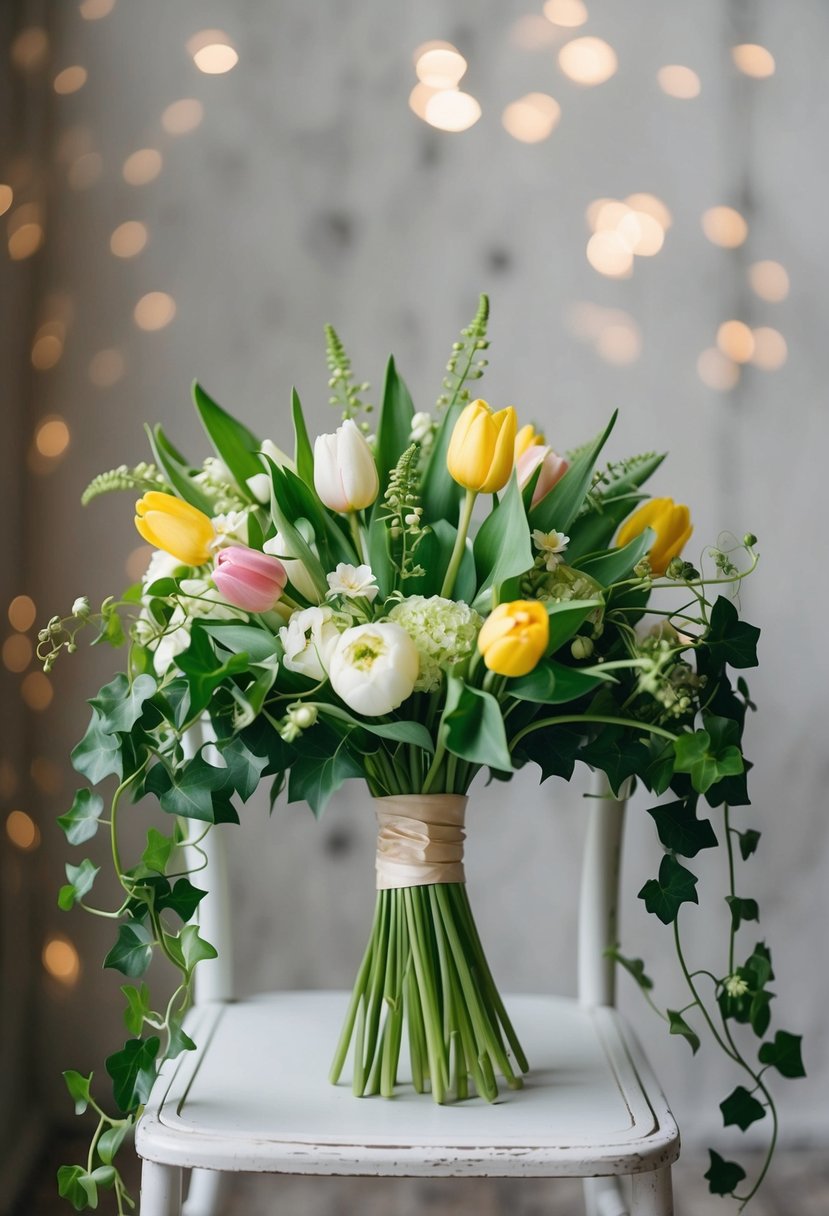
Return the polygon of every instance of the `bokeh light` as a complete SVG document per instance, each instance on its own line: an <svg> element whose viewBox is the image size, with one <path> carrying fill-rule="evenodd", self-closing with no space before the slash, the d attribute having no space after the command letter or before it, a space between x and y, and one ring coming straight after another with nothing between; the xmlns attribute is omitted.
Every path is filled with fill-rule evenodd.
<svg viewBox="0 0 829 1216"><path fill-rule="evenodd" d="M574 39L564 45L559 52L558 59L560 68L567 77L576 83L587 86L594 86L604 83L614 75L618 66L618 60L614 49L604 40L590 35Z"/></svg>
<svg viewBox="0 0 829 1216"><path fill-rule="evenodd" d="M725 355L716 347L711 347L701 352L697 360L697 372L700 379L706 386L717 391L728 391L732 389L738 384L740 377L740 367Z"/></svg>
<svg viewBox="0 0 829 1216"><path fill-rule="evenodd" d="M117 0L83 0L79 7L79 11L82 17L87 20L97 20L108 16L112 11Z"/></svg>
<svg viewBox="0 0 829 1216"><path fill-rule="evenodd" d="M125 565L126 575L134 582L139 581L145 573L154 550L151 545L139 545L128 553Z"/></svg>
<svg viewBox="0 0 829 1216"><path fill-rule="evenodd" d="M633 255L627 242L615 231L606 230L594 233L588 241L586 251L587 258L592 267L604 276L617 278L626 277L632 272Z"/></svg>
<svg viewBox="0 0 829 1216"><path fill-rule="evenodd" d="M638 325L629 313L621 309L609 308L587 301L580 301L568 311L568 328L578 338L590 344L596 353L603 361L618 366L629 366L638 359L642 350L642 336Z"/></svg>
<svg viewBox="0 0 829 1216"><path fill-rule="evenodd" d="M468 130L481 118L481 108L477 100L468 93L452 90L442 90L434 93L426 103L424 113L425 122L442 131L455 133Z"/></svg>
<svg viewBox="0 0 829 1216"><path fill-rule="evenodd" d="M439 44L431 43L419 48L416 54L415 69L419 81L429 87L440 90L456 88L467 70L467 61L452 44Z"/></svg>
<svg viewBox="0 0 829 1216"><path fill-rule="evenodd" d="M775 61L771 52L761 45L748 43L734 46L731 53L733 61L738 70L747 76L759 79L770 77L775 72Z"/></svg>
<svg viewBox="0 0 829 1216"><path fill-rule="evenodd" d="M157 149L145 148L132 153L124 162L122 168L122 174L125 181L131 185L142 185L147 184L155 179L161 171L163 163L162 155Z"/></svg>
<svg viewBox="0 0 829 1216"><path fill-rule="evenodd" d="M25 633L13 633L4 640L2 647L2 663L7 670L19 674L26 670L33 658L33 648L30 640Z"/></svg>
<svg viewBox="0 0 829 1216"><path fill-rule="evenodd" d="M35 603L29 595L18 595L11 599L7 612L9 622L14 629L20 632L25 632L32 627L36 619L37 612Z"/></svg>
<svg viewBox="0 0 829 1216"><path fill-rule="evenodd" d="M32 671L24 677L21 686L21 694L27 707L34 711L42 711L48 708L53 698L53 689L49 678L41 671Z"/></svg>
<svg viewBox="0 0 829 1216"><path fill-rule="evenodd" d="M134 310L134 319L138 328L147 331L157 331L167 326L174 318L176 311L176 305L171 295L161 291L154 291L146 294L139 299Z"/></svg>
<svg viewBox="0 0 829 1216"><path fill-rule="evenodd" d="M8 222L8 250L11 260L23 260L31 256L39 250L45 238L40 209L36 203L26 203L18 207L10 214Z"/></svg>
<svg viewBox="0 0 829 1216"><path fill-rule="evenodd" d="M0 183L0 216L8 211L13 203L14 193L11 186L4 183Z"/></svg>
<svg viewBox="0 0 829 1216"><path fill-rule="evenodd" d="M788 296L790 286L788 273L781 263L771 260L764 260L753 263L748 269L748 278L751 287L758 297L768 302L780 302Z"/></svg>
<svg viewBox="0 0 829 1216"><path fill-rule="evenodd" d="M657 71L657 81L663 92L676 99L687 100L696 98L701 93L701 83L698 74L691 68L681 65L665 65Z"/></svg>
<svg viewBox="0 0 829 1216"><path fill-rule="evenodd" d="M506 106L502 116L503 126L510 135L521 142L530 143L537 143L549 137L559 122L561 109L557 101L549 95L541 93L530 93Z"/></svg>
<svg viewBox="0 0 829 1216"><path fill-rule="evenodd" d="M63 322L58 320L51 320L40 326L35 335L31 351L31 363L36 370L43 371L50 370L58 363L63 353L66 328Z"/></svg>
<svg viewBox="0 0 829 1216"><path fill-rule="evenodd" d="M596 349L601 358L611 364L623 366L633 364L640 357L642 344L638 329L633 324L614 322L604 327L596 338Z"/></svg>
<svg viewBox="0 0 829 1216"><path fill-rule="evenodd" d="M52 415L43 419L36 428L34 441L37 452L42 456L51 459L57 459L65 453L70 441L70 432L66 421L58 415Z"/></svg>
<svg viewBox="0 0 829 1216"><path fill-rule="evenodd" d="M110 238L110 248L112 253L119 258L131 258L136 256L145 248L148 238L147 227L139 221L125 221L114 230Z"/></svg>
<svg viewBox="0 0 829 1216"><path fill-rule="evenodd" d="M45 943L42 954L42 962L45 970L52 978L67 986L72 986L77 982L80 972L80 960L75 946L66 938L56 936L51 938Z"/></svg>
<svg viewBox="0 0 829 1216"><path fill-rule="evenodd" d="M751 329L746 323L739 320L734 319L723 322L717 330L716 341L717 346L722 353L735 362L740 363L745 363L749 361L754 353L755 339Z"/></svg>
<svg viewBox="0 0 829 1216"><path fill-rule="evenodd" d="M703 230L706 236L712 243L725 248L736 248L743 244L748 234L748 224L740 212L729 206L720 205L708 209L703 213L701 221Z"/></svg>
<svg viewBox="0 0 829 1216"><path fill-rule="evenodd" d="M12 810L6 818L5 828L8 839L14 846L22 851L34 851L40 843L40 832L32 817L22 810Z"/></svg>
<svg viewBox="0 0 829 1216"><path fill-rule="evenodd" d="M764 371L774 371L783 366L787 359L788 351L786 340L778 330L767 326L756 327L753 332L754 348L751 360L753 365Z"/></svg>
<svg viewBox="0 0 829 1216"><path fill-rule="evenodd" d="M652 195L632 195L625 201L607 198L594 200L587 208L586 216L589 225L595 234L611 234L617 239L614 245L596 242L593 248L603 262L609 250L620 243L632 254L638 256L653 256L661 250L665 237L665 227L656 216L660 215L670 223L670 214L661 202ZM647 210L630 204L641 199L647 204Z"/></svg>
<svg viewBox="0 0 829 1216"><path fill-rule="evenodd" d="M123 377L125 370L125 360L123 355L117 348L106 348L96 353L90 361L88 371L90 381L97 387L106 388L113 386Z"/></svg>
<svg viewBox="0 0 829 1216"><path fill-rule="evenodd" d="M197 99L193 98L185 98L169 104L161 115L161 124L166 133L175 136L186 134L194 130L201 124L204 114L203 104Z"/></svg>
<svg viewBox="0 0 829 1216"><path fill-rule="evenodd" d="M68 95L78 91L87 83L88 74L86 68L80 65L72 65L61 70L55 77L53 81L53 87L55 92L60 95Z"/></svg>
<svg viewBox="0 0 829 1216"><path fill-rule="evenodd" d="M35 26L23 28L12 42L10 52L12 63L18 70L26 72L34 72L43 66L48 58L49 52L49 39L45 29Z"/></svg>
<svg viewBox="0 0 829 1216"><path fill-rule="evenodd" d="M583 0L546 0L543 9L544 16L555 25L566 28L573 28L583 25L588 19L588 12Z"/></svg>
<svg viewBox="0 0 829 1216"><path fill-rule="evenodd" d="M238 62L238 55L226 33L218 29L206 29L195 34L187 41L187 49L193 59L195 65L201 72L211 75L225 74L234 68Z"/></svg>
<svg viewBox="0 0 829 1216"><path fill-rule="evenodd" d="M516 19L510 28L510 42L520 50L529 51L538 51L546 49L555 44L557 40L557 32L551 23L540 14L524 14Z"/></svg>

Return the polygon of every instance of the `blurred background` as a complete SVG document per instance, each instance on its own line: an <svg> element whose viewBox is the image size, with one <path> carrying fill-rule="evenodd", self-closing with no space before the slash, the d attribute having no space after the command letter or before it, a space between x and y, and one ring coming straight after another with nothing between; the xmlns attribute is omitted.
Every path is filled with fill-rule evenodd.
<svg viewBox="0 0 829 1216"><path fill-rule="evenodd" d="M99 970L111 933L106 923L56 908L67 848L55 822L76 788L67 755L87 725L86 703L121 657L83 648L46 678L32 657L37 628L85 593L95 602L139 577L149 556L134 530L130 495L78 503L94 474L149 455L141 424L158 420L195 462L209 452L188 397L193 377L262 436L285 440L291 384L299 388L312 432L333 429L321 330L330 320L376 395L391 351L421 410L434 406L451 344L485 290L492 296L490 364L481 395L536 422L559 451L584 442L620 407L610 455L670 449L653 489L690 504L697 529L687 553L692 560L725 529L758 534L762 564L740 594L744 616L763 629L760 670L747 674L758 709L747 730L754 804L738 820L764 834L744 874L774 953L779 1024L803 1035L808 1080L779 1083L784 1155L756 1212L829 1211L827 986L826 666L821 605L826 594L824 453L829 439L825 321L829 9L819 0L697 0L693 5L636 0L419 0L418 4L231 0L5 0L0 9L0 506L3 516L0 965L0 1210L73 1118L60 1070L98 1068L123 1039L119 975ZM254 797L228 836L235 905L238 989L351 985L373 905L373 822L364 797L347 787L318 824L307 809ZM584 819L583 781L536 786L529 770L513 785L474 792L468 853L471 897L502 989L575 992L575 904ZM669 1038L623 976L620 1002L637 1022L681 1126L688 1160L677 1188L681 1214L726 1210L705 1197L698 1154L711 1141L739 1152L739 1137L722 1132L718 1103L733 1084L717 1054ZM644 794L631 809L623 875L622 948L645 958L664 1006L680 997L670 936L635 897L661 857ZM726 938L719 856L701 880L710 897L685 917L691 953ZM301 1203L331 1211L355 1187L304 1182ZM461 1192L421 1185L411 1193L451 1210ZM508 1193L498 1187L479 1205L493 1212ZM245 1210L271 1210L262 1190Z"/></svg>

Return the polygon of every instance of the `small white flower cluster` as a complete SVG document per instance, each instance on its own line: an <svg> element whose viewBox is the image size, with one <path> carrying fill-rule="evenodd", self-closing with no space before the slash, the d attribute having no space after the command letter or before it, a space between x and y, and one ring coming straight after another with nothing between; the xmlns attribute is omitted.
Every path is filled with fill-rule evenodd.
<svg viewBox="0 0 829 1216"><path fill-rule="evenodd" d="M415 595L402 600L392 608L388 618L403 628L415 644L420 662L419 674L414 685L415 691L430 692L439 688L445 671L470 653L474 648L478 634L483 622L479 614L466 604L438 596L426 597Z"/></svg>

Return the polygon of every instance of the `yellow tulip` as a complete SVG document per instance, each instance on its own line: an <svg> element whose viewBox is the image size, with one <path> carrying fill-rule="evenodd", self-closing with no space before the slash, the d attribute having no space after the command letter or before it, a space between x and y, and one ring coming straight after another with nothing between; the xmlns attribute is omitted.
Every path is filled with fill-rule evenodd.
<svg viewBox="0 0 829 1216"><path fill-rule="evenodd" d="M526 424L519 429L516 435L514 447L514 458L516 462L522 454L532 446L540 445L544 445L545 441L543 434L536 431L532 424Z"/></svg>
<svg viewBox="0 0 829 1216"><path fill-rule="evenodd" d="M156 491L149 491L136 504L135 524L139 533L147 542L171 555L187 566L200 566L211 558L211 543L215 537L215 530L209 517L201 511L174 495Z"/></svg>
<svg viewBox="0 0 829 1216"><path fill-rule="evenodd" d="M461 413L454 427L447 455L447 467L454 480L473 493L496 493L506 485L513 471L517 418L514 408L510 407L494 413L486 402L479 399L468 404Z"/></svg>
<svg viewBox="0 0 829 1216"><path fill-rule="evenodd" d="M623 524L617 536L617 544L620 548L633 540L649 527L655 531L656 539L648 554L651 567L655 574L662 575L673 558L679 555L693 532L693 528L688 507L682 504L677 504L669 497L651 499L638 508Z"/></svg>
<svg viewBox="0 0 829 1216"><path fill-rule="evenodd" d="M527 674L534 669L545 652L549 638L549 618L545 607L537 601L519 601L498 605L486 620L478 636L478 648L488 669L500 675L515 677Z"/></svg>

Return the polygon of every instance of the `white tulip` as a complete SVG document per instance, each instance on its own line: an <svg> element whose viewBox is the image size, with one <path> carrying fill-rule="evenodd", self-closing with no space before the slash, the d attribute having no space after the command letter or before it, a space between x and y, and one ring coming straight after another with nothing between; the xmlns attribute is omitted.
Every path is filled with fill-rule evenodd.
<svg viewBox="0 0 829 1216"><path fill-rule="evenodd" d="M362 509L374 503L379 491L379 479L373 455L366 440L353 420L348 418L335 433L316 437L314 451L314 482L316 491L321 501L332 510L345 513Z"/></svg>
<svg viewBox="0 0 829 1216"><path fill-rule="evenodd" d="M330 660L329 679L336 693L352 709L365 716L374 717L389 713L412 694L419 670L418 652L409 635L399 625L387 621L350 627L340 636Z"/></svg>
<svg viewBox="0 0 829 1216"><path fill-rule="evenodd" d="M286 570L290 583L304 598L314 603L319 603L320 593L314 581L303 562L291 550L289 545L278 531L271 539L265 541L262 547L265 553L279 558ZM297 529L309 545L313 539L313 530L301 520L296 522Z"/></svg>
<svg viewBox="0 0 829 1216"><path fill-rule="evenodd" d="M286 668L306 676L317 682L325 679L333 651L341 635L333 621L333 614L331 608L314 606L295 612L284 627L279 629L279 636L284 652L283 662Z"/></svg>

